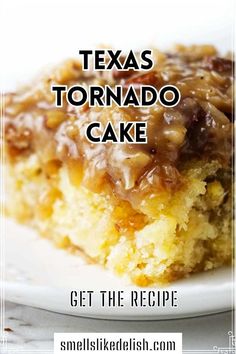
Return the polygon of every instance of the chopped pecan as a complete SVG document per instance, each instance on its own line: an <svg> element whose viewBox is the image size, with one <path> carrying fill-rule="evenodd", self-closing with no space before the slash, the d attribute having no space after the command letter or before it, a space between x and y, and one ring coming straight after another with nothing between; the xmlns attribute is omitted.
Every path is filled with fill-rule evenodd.
<svg viewBox="0 0 236 354"><path fill-rule="evenodd" d="M134 74L135 72L135 71L131 69L132 70L118 70L114 69L112 72L113 79L116 80L120 80L128 78ZM125 56L121 56L120 58L120 62L123 64L125 61Z"/></svg>
<svg viewBox="0 0 236 354"><path fill-rule="evenodd" d="M232 60L223 58L215 57L207 57L204 62L204 68L208 69L209 70L213 70L220 73L233 71L234 63Z"/></svg>
<svg viewBox="0 0 236 354"><path fill-rule="evenodd" d="M123 70L119 71L117 70L113 70L113 74L112 72L113 79L118 80L124 79L128 78L134 74L136 72L133 70Z"/></svg>
<svg viewBox="0 0 236 354"><path fill-rule="evenodd" d="M156 86L158 81L157 78L156 73L152 71L144 74L138 74L129 78L130 79L125 80L124 87L127 87L132 84L133 85L138 86L143 85L147 85Z"/></svg>

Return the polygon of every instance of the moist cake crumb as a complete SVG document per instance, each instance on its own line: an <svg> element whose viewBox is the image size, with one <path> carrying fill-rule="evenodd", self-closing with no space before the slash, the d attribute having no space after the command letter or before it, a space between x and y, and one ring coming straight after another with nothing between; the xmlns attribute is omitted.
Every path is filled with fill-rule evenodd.
<svg viewBox="0 0 236 354"><path fill-rule="evenodd" d="M6 94L4 115L7 177L7 209L9 215L39 230L41 234L53 240L55 244L65 248L77 247L94 261L111 269L117 274L127 277L138 286L170 282L196 272L212 269L230 262L232 253L231 224L232 220L231 205L233 86L233 61L229 58L221 58L213 46L177 46L173 51L164 53L154 49L155 65L149 73L131 71L122 73L114 70L110 73L92 72L83 72L79 61L69 60L32 84L13 93ZM51 84L62 84L70 86L77 83L87 85L121 85L125 89L132 83L138 91L141 85L153 85L158 89L167 84L175 85L181 91L181 101L175 108L166 108L157 103L152 107L88 107L76 108L65 103L62 108L55 108L53 95L50 90ZM110 120L116 127L119 122L146 121L148 144L92 144L85 137L85 127L94 120L99 121L104 126Z"/></svg>

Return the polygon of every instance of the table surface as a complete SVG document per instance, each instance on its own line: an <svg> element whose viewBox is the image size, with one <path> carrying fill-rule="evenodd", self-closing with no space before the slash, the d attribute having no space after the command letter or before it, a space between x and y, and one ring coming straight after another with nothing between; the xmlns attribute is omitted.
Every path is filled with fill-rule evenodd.
<svg viewBox="0 0 236 354"><path fill-rule="evenodd" d="M167 320L161 321L119 321L91 319L71 316L54 313L8 302L5 303L5 320L4 324L7 341L7 349L4 353L20 352L31 353L35 350L39 350L38 353L47 353L53 350L53 336L54 332L183 332L183 349L187 352L191 350L211 350L216 353L218 349L213 350L214 345L219 348L225 347L229 347L229 338L228 333L232 328L232 312L226 312L219 314L193 318L187 319Z"/></svg>

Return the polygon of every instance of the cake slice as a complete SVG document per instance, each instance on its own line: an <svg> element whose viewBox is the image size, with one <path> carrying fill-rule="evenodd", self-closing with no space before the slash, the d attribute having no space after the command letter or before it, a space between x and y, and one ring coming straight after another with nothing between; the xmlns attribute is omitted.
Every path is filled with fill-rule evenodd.
<svg viewBox="0 0 236 354"><path fill-rule="evenodd" d="M6 94L4 114L6 163L7 200L6 207L8 215L36 229L44 236L54 241L57 246L70 249L79 249L91 259L120 275L128 277L130 281L140 286L171 282L195 272L203 271L219 267L230 262L232 255L231 223L232 219L231 190L232 162L232 130L233 106L232 102L233 64L229 58L221 58L213 46L178 46L173 51L165 53L154 50L155 65L151 72L123 72L113 71L108 74L96 72L83 72L78 61L70 60L57 67L50 73L14 93ZM158 104L148 108L123 108L115 106L103 108L86 106L76 108L64 102L63 108L55 108L51 85L56 84L71 85L79 83L85 85L135 85L137 91L140 84L153 85L158 89L167 84L177 85L181 93L181 101L175 108L167 108ZM85 137L86 125L95 120L105 125L110 120L114 126L121 121L147 121L148 144L92 144Z"/></svg>

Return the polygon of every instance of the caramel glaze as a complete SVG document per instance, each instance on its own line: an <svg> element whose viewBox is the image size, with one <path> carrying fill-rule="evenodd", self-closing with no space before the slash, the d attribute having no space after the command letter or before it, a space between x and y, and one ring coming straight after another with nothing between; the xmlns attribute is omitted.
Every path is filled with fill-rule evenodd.
<svg viewBox="0 0 236 354"><path fill-rule="evenodd" d="M53 72L29 87L23 88L16 93L10 93L5 96L5 134L7 150L10 160L18 159L22 156L36 152L43 164L50 160L59 161L81 171L81 183L95 192L101 192L107 185L118 196L131 202L131 195L137 194L141 199L147 193L162 191L176 191L183 183L181 171L183 163L191 159L209 160L217 160L226 168L230 166L232 145L232 126L233 106L232 101L233 63L230 59L219 58L214 46L196 46L188 47L178 46L173 52L165 53L154 51L155 65L151 72L120 72L116 71L103 73L82 72L80 63L72 59L57 68ZM90 108L86 105L79 109L71 106L64 102L64 108L55 108L54 97L50 91L51 85L56 83L70 85L77 83L87 85L91 84L128 85L133 84L138 91L140 84L153 85L158 89L167 84L175 84L181 92L181 102L175 108L166 108L158 104L148 108L120 108L116 106L104 108ZM147 121L148 144L90 144L84 134L87 124L94 120L101 121L104 126L110 119L115 127L119 121Z"/></svg>

